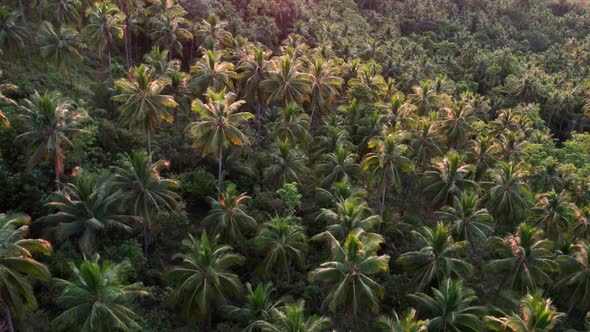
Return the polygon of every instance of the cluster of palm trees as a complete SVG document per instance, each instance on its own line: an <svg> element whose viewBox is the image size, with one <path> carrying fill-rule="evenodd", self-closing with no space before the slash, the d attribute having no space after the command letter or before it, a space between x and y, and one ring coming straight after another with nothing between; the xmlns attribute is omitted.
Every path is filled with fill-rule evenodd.
<svg viewBox="0 0 590 332"><path fill-rule="evenodd" d="M470 92L459 93L446 77L420 81L406 89L374 61L384 52L373 42L364 56L339 56L299 34L291 34L276 51L231 34L227 23L213 16L193 26L182 7L173 0L151 2L146 8L131 0L90 2L50 1L56 21L42 23L38 41L41 56L54 59L65 77L74 58L80 58L83 41L91 42L101 55L106 49L120 125L145 133L147 151L128 154L123 164L95 173L79 170L71 183L61 184L67 150L88 116L80 105L56 93L35 93L18 106L29 129L19 137L35 145L28 167L32 168L45 156L53 160L56 190L49 203L52 213L38 219L48 237L58 242L76 238L80 252L89 257L78 267L72 266L71 280L57 280L63 291L58 303L64 310L53 322L58 330L77 326L89 331L139 328L137 315L128 307L129 300L145 294L140 284L128 284L125 275L130 263L99 262L101 239L112 231L133 232L135 222L142 222L144 255L148 258L150 224L158 211L177 209L176 181L160 175L167 162L152 158L164 154L153 147L154 134L170 122L186 132L203 157L212 156L217 160L217 195L207 199L211 208L200 224L200 237L188 233L164 278L174 286L173 298L186 320L206 320L211 330L214 315L224 315L250 331L320 331L333 327L352 330L360 317L375 317L386 292L383 281L391 272L410 277L413 288L408 298L415 307L400 316L397 312L377 318L375 326L383 331L480 331L483 325L497 331L549 331L576 312L589 310L588 225L587 175L557 164L549 132L534 105L539 88L528 79L536 70L528 67L507 93L521 102L510 108L492 108L489 98ZM47 241L26 239L28 218L3 214L0 219L0 297L9 324L24 304L36 305L29 276L45 281L51 278L47 267L32 258L33 251L51 252ZM224 182L224 164L236 158L257 175L257 187L273 192L294 184L307 194L305 206L272 211L276 214L255 219L250 194ZM491 284L521 299L520 309L507 313L477 303L483 293L470 289L472 278L487 273L502 276ZM303 271L323 296L321 310L334 318L307 314L304 301L275 295ZM6 32L0 44L10 50L29 44L17 13L0 6L0 27ZM129 34L140 25L146 28L155 47L134 67ZM124 40L127 77L112 77L116 40ZM411 248L402 253L395 251L393 229L413 228ZM254 266L261 283L243 285L236 269ZM200 57L183 72L184 47L189 41ZM406 214L423 217L423 228L401 222ZM557 310L549 296L567 305L566 315ZM309 259L311 247L324 249L320 258ZM251 243L255 258L238 250ZM18 104L0 93L0 103ZM14 86L2 85L0 91L13 90ZM8 125L8 119L0 112L2 124Z"/></svg>

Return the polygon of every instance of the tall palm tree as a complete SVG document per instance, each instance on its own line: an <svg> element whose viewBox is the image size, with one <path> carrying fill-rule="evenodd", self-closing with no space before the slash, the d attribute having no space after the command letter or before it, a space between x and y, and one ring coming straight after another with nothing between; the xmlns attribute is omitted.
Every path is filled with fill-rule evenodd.
<svg viewBox="0 0 590 332"><path fill-rule="evenodd" d="M467 107L463 102L458 102L450 107L443 108L440 114L441 123L440 124L440 129L446 140L447 146L451 147L455 149L461 146L466 142L468 137L474 130L471 123L478 119L473 114L471 108Z"/></svg>
<svg viewBox="0 0 590 332"><path fill-rule="evenodd" d="M30 170L44 157L50 156L53 160L54 164L56 190L59 191L60 187L60 176L63 172L65 157L63 146L72 147L72 143L69 138L77 133L83 132L83 130L76 127L87 114L76 105L64 99L58 94L45 93L41 95L35 92L30 99L26 99L21 107L25 119L31 127L31 130L20 135L16 138L24 138L31 141L36 147L35 151L29 160L27 167Z"/></svg>
<svg viewBox="0 0 590 332"><path fill-rule="evenodd" d="M248 53L247 57L241 59L237 68L240 85L243 90L244 99L255 104L256 110L256 122L257 134L260 136L263 101L263 91L260 86L262 81L266 79L268 70L269 60L272 54L271 51L260 48L255 48L252 53L254 54Z"/></svg>
<svg viewBox="0 0 590 332"><path fill-rule="evenodd" d="M47 267L33 258L33 253L51 254L53 248L49 242L39 239L28 239L30 218L26 215L18 214L10 215L0 214L0 304L10 332L15 332L12 320L12 314L20 315L23 309L28 306L36 308L37 304L31 283L30 277L44 281L49 281L50 273Z"/></svg>
<svg viewBox="0 0 590 332"><path fill-rule="evenodd" d="M416 310L412 308L408 311L406 315L400 319L399 315L394 310L392 315L390 316L383 315L379 317L375 324L375 326L379 331L384 332L425 332L427 329L428 320L416 320Z"/></svg>
<svg viewBox="0 0 590 332"><path fill-rule="evenodd" d="M232 36L230 32L226 30L228 23L225 21L220 20L217 16L213 14L206 19L201 22L197 27L195 35L200 43L207 49L214 49L219 43L223 45L228 43Z"/></svg>
<svg viewBox="0 0 590 332"><path fill-rule="evenodd" d="M570 202L566 192L564 191L558 194L554 190L541 195L539 200L532 210L534 214L533 220L534 224L543 229L545 235L549 237L552 240L557 241L564 238L564 234L570 232L573 227L573 222L576 217L576 209L574 204Z"/></svg>
<svg viewBox="0 0 590 332"><path fill-rule="evenodd" d="M69 60L74 59L82 60L82 57L79 53L79 49L83 47L79 33L75 29L62 25L56 30L50 22L45 21L41 23L40 32L38 38L38 42L40 46L40 53L43 58L53 58L56 65L61 71L64 88L67 91L65 75L69 67Z"/></svg>
<svg viewBox="0 0 590 332"><path fill-rule="evenodd" d="M133 229L127 224L135 219L130 216L118 214L118 206L122 193L114 191L111 181L111 176L107 174L99 175L83 172L76 176L75 183L67 183L62 191L54 193L53 200L46 205L56 208L59 212L39 218L35 221L47 226L55 226L58 239L63 240L75 235L79 237L78 242L81 252L89 256L96 252L96 244L99 236L110 230L117 229L129 232Z"/></svg>
<svg viewBox="0 0 590 332"><path fill-rule="evenodd" d="M17 12L6 6L0 6L0 49L7 50L11 52L17 49L21 49L25 46L26 34L26 29L17 22L18 18Z"/></svg>
<svg viewBox="0 0 590 332"><path fill-rule="evenodd" d="M186 129L194 138L197 146L201 147L203 156L211 154L217 158L219 163L218 172L218 189L221 193L222 174L223 166L223 151L229 145L241 146L249 144L249 138L240 130L240 126L253 117L252 113L242 112L238 112L245 103L244 99L236 101L234 93L226 93L225 88L217 93L209 89L207 94L208 100L206 104L199 99L195 99L192 104L192 110L196 112L200 115L200 119L189 124Z"/></svg>
<svg viewBox="0 0 590 332"><path fill-rule="evenodd" d="M474 170L473 166L469 164L463 164L461 158L457 152L450 150L442 161L434 165L432 170L424 172L424 180L425 186L423 190L426 194L432 198L431 204L435 205L444 204L451 204L454 196L459 196L462 190L469 187L477 187L477 184L469 178Z"/></svg>
<svg viewBox="0 0 590 332"><path fill-rule="evenodd" d="M147 139L147 143L146 150L151 163L152 158L151 137L156 128L161 121L171 122L173 118L167 109L174 108L178 105L172 96L162 94L162 92L170 83L170 79L163 77L157 77L154 68L142 64L138 67L130 68L127 79L123 78L116 81L115 86L119 93L111 98L114 100L123 104L119 107L121 123L131 128L140 130L146 133Z"/></svg>
<svg viewBox="0 0 590 332"><path fill-rule="evenodd" d="M267 103L285 106L291 103L301 104L308 99L311 92L311 78L309 74L301 71L299 62L288 56L285 56L280 59L272 62L272 68L268 74L268 78L260 83L261 89L267 92Z"/></svg>
<svg viewBox="0 0 590 332"><path fill-rule="evenodd" d="M521 305L520 312L502 317L489 316L485 316L484 320L486 327L493 331L526 332L547 332L554 331L564 314L560 312L552 305L551 299L544 299L539 291L531 294L526 294L521 300Z"/></svg>
<svg viewBox="0 0 590 332"><path fill-rule="evenodd" d="M260 324L262 331L269 332L317 332L326 331L331 325L331 321L328 317L313 315L307 318L305 315L305 302L301 300L295 303L287 303L283 306L272 310L271 315L271 321L261 321Z"/></svg>
<svg viewBox="0 0 590 332"><path fill-rule="evenodd" d="M232 267L243 264L245 260L242 256L232 253L232 247L227 245L218 245L215 240L209 241L207 234L203 232L200 239L195 238L189 234L187 239L183 240L181 248L182 252L175 255L174 259L182 260L181 265L175 267L167 274L175 282L176 286L174 294L177 303L181 306L183 315L188 319L194 317L196 312L199 316L208 317L208 328L211 329L211 313L216 307L225 303L230 298L234 298L240 295L242 285L237 275L231 272Z"/></svg>
<svg viewBox="0 0 590 332"><path fill-rule="evenodd" d="M305 145L311 141L311 136L308 131L309 116L303 112L301 107L296 104L290 104L278 109L279 117L277 120L268 124L268 137L271 139L279 139L283 141L286 141L293 145L300 144Z"/></svg>
<svg viewBox="0 0 590 332"><path fill-rule="evenodd" d="M311 83L310 92L310 100L311 106L310 125L313 125L314 121L314 117L316 110L321 111L326 108L329 104L333 103L339 92L339 89L343 82L342 78L336 76L335 71L329 62L325 62L322 58L316 58L315 60L311 61L307 64L310 82Z"/></svg>
<svg viewBox="0 0 590 332"><path fill-rule="evenodd" d="M440 145L441 137L436 128L434 119L426 119L420 118L411 125L410 132L410 141L409 145L412 149L416 164L424 168L428 165L432 157L442 155L443 153Z"/></svg>
<svg viewBox="0 0 590 332"><path fill-rule="evenodd" d="M441 105L441 98L437 94L435 90L431 81L422 81L416 86L412 87L413 93L409 97L413 104L416 105L417 109L419 115L423 115L427 114L437 107Z"/></svg>
<svg viewBox="0 0 590 332"><path fill-rule="evenodd" d="M133 211L134 215L142 217L143 221L144 245L144 254L146 258L148 253L149 230L152 213L158 212L162 209L172 210L176 208L179 196L172 190L177 187L177 182L173 180L165 178L160 175L160 169L170 164L161 160L155 163L150 163L146 154L140 151L135 151L131 155L127 155L128 160L124 167L113 167L115 174L113 181L114 188L121 190L122 194L121 199L133 206Z"/></svg>
<svg viewBox="0 0 590 332"><path fill-rule="evenodd" d="M373 233L366 233L361 229L356 229L348 234L342 245L330 232L321 233L311 238L315 240L327 240L331 248L332 260L324 263L310 273L309 278L311 282L320 282L327 286L328 294L323 302L333 311L342 308L355 317L362 308L369 308L374 312L378 311L379 299L384 295L384 288L374 279L373 275L388 271L389 255L378 255L377 252L384 240L380 235Z"/></svg>
<svg viewBox="0 0 590 332"><path fill-rule="evenodd" d="M298 149L293 147L288 141L279 141L274 144L274 151L271 152L270 156L271 164L264 169L264 179L266 183L269 183L279 187L286 183L295 182L300 182L299 175L303 172L305 159Z"/></svg>
<svg viewBox="0 0 590 332"><path fill-rule="evenodd" d="M553 260L554 256L551 250L554 247L552 242L542 238L543 232L539 229L523 223L520 225L515 233L504 238L495 237L488 239L488 244L501 258L491 260L488 264L488 268L494 272L504 276L504 280L500 285L508 284L509 287L519 290L522 292L535 291L537 287L553 283L550 274L558 269L558 264Z"/></svg>
<svg viewBox="0 0 590 332"><path fill-rule="evenodd" d="M338 202L337 201L334 209L322 209L315 220L321 220L327 223L326 229L332 233L337 239L345 239L350 232L358 228L368 231L372 230L375 225L381 223L381 217L377 215L373 215L371 210L366 202L361 200L357 197L353 196Z"/></svg>
<svg viewBox="0 0 590 332"><path fill-rule="evenodd" d="M274 290L272 283L259 283L254 290L252 286L248 281L245 285L246 287L246 302L240 307L228 305L224 308L229 317L244 324L247 324L243 331L251 332L260 330L262 322L268 322L272 321L272 314L283 302L282 298L274 301L272 297Z"/></svg>
<svg viewBox="0 0 590 332"><path fill-rule="evenodd" d="M414 165L410 159L405 155L408 153L408 146L402 143L403 134L397 132L392 133L385 133L381 136L373 138L369 143L369 147L374 151L367 154L363 161L363 169L370 172L370 177L372 181L378 181L381 185L381 204L380 215L383 216L385 209L385 203L388 186L392 185L396 191L400 191L401 185L400 172L408 173L414 171Z"/></svg>
<svg viewBox="0 0 590 332"><path fill-rule="evenodd" d="M124 37L126 27L124 23L125 18L116 5L108 1L95 3L93 7L89 8L86 13L88 21L84 29L91 43L95 45L98 53L102 55L105 49L107 50L109 67L109 77L112 82L112 63L113 41Z"/></svg>
<svg viewBox="0 0 590 332"><path fill-rule="evenodd" d="M222 52L216 51L208 50L195 64L191 66L190 71L194 78L194 84L203 92L210 89L216 92L226 88L233 89L234 85L232 79L238 76L235 72L233 64L222 60Z"/></svg>
<svg viewBox="0 0 590 332"><path fill-rule="evenodd" d="M460 197L453 197L453 205L444 207L436 214L440 219L451 224L450 231L454 238L461 241L465 240L469 242L475 251L474 240L487 238L486 232L493 233L493 228L488 223L492 221L492 217L485 208L479 208L480 204L480 199L475 193L467 192L462 192Z"/></svg>
<svg viewBox="0 0 590 332"><path fill-rule="evenodd" d="M257 270L265 275L270 275L274 269L276 280L275 284L278 285L281 275L286 275L288 284L290 277L290 272L293 263L297 267L302 268L305 262L305 254L307 250L307 239L302 227L289 217L275 217L264 224L263 228L254 239L254 245L257 251L266 255Z"/></svg>
<svg viewBox="0 0 590 332"><path fill-rule="evenodd" d="M318 168L324 176L320 186L325 187L331 186L334 182L339 181L343 178L348 178L357 179L361 172L361 166L357 163L358 155L341 146L337 146L336 151L328 154L324 156L322 161L318 164Z"/></svg>
<svg viewBox="0 0 590 332"><path fill-rule="evenodd" d="M150 20L150 26L149 35L155 44L169 51L171 57L175 52L181 56L182 56L182 41L189 41L193 39L193 34L185 27L190 24L190 21L183 17L187 13L183 11L168 11L153 17Z"/></svg>
<svg viewBox="0 0 590 332"><path fill-rule="evenodd" d="M557 259L562 273L559 280L554 286L564 295L569 298L570 304L567 313L568 318L574 308L585 309L590 308L590 248L586 242L580 242L573 246L573 252L569 255L560 255Z"/></svg>
<svg viewBox="0 0 590 332"><path fill-rule="evenodd" d="M80 0L51 0L49 4L49 11L54 14L57 25L64 26L68 24L76 25L80 24L81 19L80 14L80 10L82 4Z"/></svg>
<svg viewBox="0 0 590 332"><path fill-rule="evenodd" d="M52 323L57 329L74 329L85 332L96 331L107 331L141 329L137 321L139 317L128 305L129 301L137 297L149 295L142 288L142 283L128 284L126 279L132 264L127 260L117 264L107 261L99 263L99 255L95 254L90 260L85 257L79 268L70 262L72 280L54 279L58 285L64 288L58 300L59 305L66 310L55 318Z"/></svg>
<svg viewBox="0 0 590 332"><path fill-rule="evenodd" d="M243 239L243 232L252 229L257 225L255 219L247 214L245 202L251 198L244 193L238 194L237 190L232 186L222 192L218 199L208 197L209 204L211 205L211 209L208 214L201 223L210 229L210 234L215 235L219 235L223 238L230 241L238 241Z"/></svg>
<svg viewBox="0 0 590 332"><path fill-rule="evenodd" d="M457 258L456 255L462 253L465 243L463 242L454 242L449 233L448 227L439 222L435 228L424 226L423 232L413 232L416 236L420 237L425 244L419 251L413 251L402 254L397 261L406 271L413 275L419 289L423 289L435 282L439 285L445 278L454 277L460 277L461 274L471 274L472 266L461 258Z"/></svg>
<svg viewBox="0 0 590 332"><path fill-rule="evenodd" d="M524 180L518 165L514 164L509 164L505 162L500 162L497 168L490 171L493 180L490 184L491 186L484 196L488 203L492 213L497 217L507 217L510 219L524 209L529 205L526 196L530 189L528 185Z"/></svg>
<svg viewBox="0 0 590 332"><path fill-rule="evenodd" d="M481 326L480 315L487 310L484 307L472 305L472 302L477 301L477 297L474 292L464 286L460 280L448 278L442 281L438 288L432 288L433 295L431 296L424 293L410 294L410 298L417 302L419 306L426 310L430 318L427 324L428 331L468 332L471 331L476 332L481 330Z"/></svg>

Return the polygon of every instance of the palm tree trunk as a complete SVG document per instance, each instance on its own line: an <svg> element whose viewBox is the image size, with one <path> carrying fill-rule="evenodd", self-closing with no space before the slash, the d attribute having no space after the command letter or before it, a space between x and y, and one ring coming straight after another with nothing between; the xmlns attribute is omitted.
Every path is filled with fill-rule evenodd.
<svg viewBox="0 0 590 332"><path fill-rule="evenodd" d="M24 6L22 0L19 0L19 5L21 17L24 26L27 31L28 27L25 13ZM30 41L29 36L27 33L26 39L26 43L25 48L27 59L27 64L31 66L31 60L30 45Z"/></svg>
<svg viewBox="0 0 590 332"><path fill-rule="evenodd" d="M111 83L113 81L112 72L112 43L110 39L109 38L107 45L108 51L109 69L109 77Z"/></svg>
<svg viewBox="0 0 590 332"><path fill-rule="evenodd" d="M151 130L149 127L146 131L147 137L147 142L146 151L148 155L148 159L150 166L152 163L152 157L151 138Z"/></svg>
<svg viewBox="0 0 590 332"><path fill-rule="evenodd" d="M61 191L60 190L60 174L62 169L61 165L61 161L60 157L61 151L59 144L56 147L54 164L55 180L55 187L57 192Z"/></svg>
<svg viewBox="0 0 590 332"><path fill-rule="evenodd" d="M8 331L11 332L15 332L12 320L12 317L9 306L2 301L0 301L0 303L4 306L5 310L4 309L5 318L8 324Z"/></svg>
<svg viewBox="0 0 590 332"><path fill-rule="evenodd" d="M385 207L385 203L387 188L388 174L386 173L384 177L382 185L383 185L382 193L381 198L381 205L380 214L381 218L383 218L384 211ZM381 221L378 225L378 234L380 231L382 222L384 221L382 220Z"/></svg>
<svg viewBox="0 0 590 332"><path fill-rule="evenodd" d="M314 117L315 109L315 107L316 109L315 104L313 104L311 113L310 118L308 131L309 130L310 130L310 132L313 127Z"/></svg>
<svg viewBox="0 0 590 332"><path fill-rule="evenodd" d="M259 100L257 101L256 118L256 138L257 144L259 144L261 140L261 104Z"/></svg>
<svg viewBox="0 0 590 332"><path fill-rule="evenodd" d="M150 218L149 213L146 202L143 202L143 219L144 246L144 257L148 258L148 250L149 230Z"/></svg>
<svg viewBox="0 0 590 332"><path fill-rule="evenodd" d="M222 175L223 154L223 146L221 145L219 149L219 153L218 172L218 191L220 195L221 193Z"/></svg>

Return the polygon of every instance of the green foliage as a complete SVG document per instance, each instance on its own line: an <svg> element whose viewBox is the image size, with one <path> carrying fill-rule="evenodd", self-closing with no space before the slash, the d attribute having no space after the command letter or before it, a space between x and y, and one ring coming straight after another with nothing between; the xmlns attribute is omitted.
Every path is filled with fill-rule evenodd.
<svg viewBox="0 0 590 332"><path fill-rule="evenodd" d="M297 183L292 182L290 183L285 183L277 192L285 207L285 211L287 215L293 215L301 205L301 200L302 196L299 192L297 187Z"/></svg>

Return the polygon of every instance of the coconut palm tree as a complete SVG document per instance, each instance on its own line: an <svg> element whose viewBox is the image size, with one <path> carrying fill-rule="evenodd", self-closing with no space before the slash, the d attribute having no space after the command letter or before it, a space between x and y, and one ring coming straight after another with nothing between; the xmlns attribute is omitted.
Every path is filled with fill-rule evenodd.
<svg viewBox="0 0 590 332"><path fill-rule="evenodd" d="M314 121L314 117L316 110L321 111L334 102L339 93L339 89L343 82L342 78L336 76L335 70L332 67L330 62L326 62L321 58L316 58L316 59L307 63L309 77L311 85L310 90L310 102L311 106L310 125L313 125Z"/></svg>
<svg viewBox="0 0 590 332"><path fill-rule="evenodd" d="M245 99L249 102L255 104L256 110L256 122L257 134L260 135L263 103L263 91L260 86L261 82L266 79L268 70L269 62L272 52L261 48L253 48L253 52L247 54L247 56L241 59L237 68L238 74L238 79Z"/></svg>
<svg viewBox="0 0 590 332"><path fill-rule="evenodd" d="M201 221L202 225L208 228L211 235L219 235L223 238L230 241L238 241L243 239L243 232L252 229L257 225L255 219L248 215L246 211L246 202L251 198L244 193L238 194L237 190L232 186L222 192L218 199L210 197L207 198L211 207L211 209L206 217Z"/></svg>
<svg viewBox="0 0 590 332"><path fill-rule="evenodd" d="M30 277L44 281L49 281L50 273L47 267L33 258L33 254L40 253L47 255L52 253L52 245L47 241L39 239L28 239L30 218L22 214L16 214L10 215L0 214L0 303L9 332L15 332L12 319L13 313L19 316L26 307L36 307L37 305Z"/></svg>
<svg viewBox="0 0 590 332"><path fill-rule="evenodd" d="M281 299L273 300L272 295L274 288L271 282L257 284L255 290L249 282L245 283L246 289L246 302L240 307L228 305L224 308L228 316L237 321L247 324L243 331L251 332L261 330L262 322L272 322L272 312L285 302Z"/></svg>
<svg viewBox="0 0 590 332"><path fill-rule="evenodd" d="M90 41L96 48L98 53L102 55L105 49L107 50L109 67L109 77L112 82L112 74L112 64L113 42L116 39L123 39L126 27L124 22L125 18L123 13L121 13L116 5L108 1L95 3L93 7L89 8L86 13L88 21L84 29Z"/></svg>
<svg viewBox="0 0 590 332"><path fill-rule="evenodd" d="M445 278L454 277L460 277L461 274L471 274L472 266L460 258L455 256L463 252L465 242L454 242L452 238L449 234L449 227L439 222L435 228L424 226L422 232L413 232L414 235L420 237L425 244L419 251L412 251L402 254L397 261L404 269L412 275L419 289L423 289L435 282L439 286Z"/></svg>
<svg viewBox="0 0 590 332"><path fill-rule="evenodd" d="M51 0L49 3L49 12L53 13L57 24L61 26L64 26L68 24L76 25L80 24L81 20L80 11L82 4L80 0Z"/></svg>
<svg viewBox="0 0 590 332"><path fill-rule="evenodd" d="M53 58L56 65L61 71L64 88L67 91L65 75L68 71L70 59L77 59L81 61L82 57L79 53L79 49L84 47L79 34L75 29L61 25L58 29L54 29L54 26L49 22L45 21L41 23L40 32L38 38L38 43L40 46L40 53L43 58Z"/></svg>
<svg viewBox="0 0 590 332"><path fill-rule="evenodd" d="M323 303L332 311L343 309L354 317L365 308L371 309L374 313L378 310L379 300L384 295L384 288L374 279L373 275L388 271L389 255L378 255L377 252L384 240L380 235L373 233L366 233L361 229L356 229L348 234L343 244L338 241L330 232L324 232L314 236L313 240L327 240L331 248L332 260L327 262L323 263L309 274L310 282L318 282L326 285L328 293Z"/></svg>
<svg viewBox="0 0 590 332"><path fill-rule="evenodd" d="M148 253L149 234L149 230L152 214L163 209L172 210L176 208L179 196L172 190L178 186L176 181L162 177L159 172L163 167L167 167L170 164L166 161L161 160L155 163L150 163L146 154L140 151L135 151L131 155L127 155L127 161L123 167L116 166L112 167L115 175L112 181L114 188L122 192L121 200L130 204L133 208L133 212L135 216L141 216L143 220L144 250L145 258Z"/></svg>
<svg viewBox="0 0 590 332"><path fill-rule="evenodd" d="M52 321L53 326L59 330L68 329L74 329L85 332L96 331L107 331L141 329L137 321L140 317L128 306L129 301L140 296L145 296L149 294L142 289L142 283L128 284L126 278L132 267L130 262L126 260L118 264L106 261L99 263L99 255L95 254L90 260L85 257L79 268L70 262L72 280L54 279L63 289L62 293L58 299L58 304L65 310Z"/></svg>
<svg viewBox="0 0 590 332"><path fill-rule="evenodd" d="M410 100L416 107L419 115L423 115L427 114L433 110L441 104L441 98L437 94L435 90L431 81L422 81L416 86L412 87L413 93L408 96Z"/></svg>
<svg viewBox="0 0 590 332"><path fill-rule="evenodd" d="M493 237L488 240L489 245L501 258L491 260L488 264L488 269L505 277L501 285L507 284L510 288L519 290L522 292L535 291L538 287L553 283L550 274L558 269L558 264L553 260L554 256L551 250L554 247L552 242L543 238L543 232L539 229L523 223L520 225L515 233L504 238Z"/></svg>
<svg viewBox="0 0 590 332"><path fill-rule="evenodd" d="M448 146L454 149L462 145L466 142L468 137L475 129L470 124L477 119L472 112L471 108L462 102L457 102L450 107L443 108L440 113L440 130L442 135L445 139Z"/></svg>
<svg viewBox="0 0 590 332"><path fill-rule="evenodd" d="M384 132L382 135L374 138L369 141L369 147L373 152L368 153L362 162L362 166L365 171L369 171L370 179L379 183L381 188L381 204L380 215L383 217L388 186L393 186L394 190L399 191L401 187L401 172L408 173L414 171L414 165L410 159L405 155L408 153L408 146L402 143L403 138L403 134L399 132L390 133Z"/></svg>
<svg viewBox="0 0 590 332"><path fill-rule="evenodd" d="M428 313L429 320L427 324L428 331L468 332L471 331L476 332L481 330L481 324L480 315L487 310L484 307L472 305L472 302L477 301L477 297L474 292L464 286L460 280L448 278L442 281L438 288L432 288L433 296L422 293L410 294L410 298L416 302L420 308Z"/></svg>
<svg viewBox="0 0 590 332"><path fill-rule="evenodd" d="M561 294L569 298L570 304L567 313L567 318L576 307L584 310L590 307L590 248L586 242L580 242L572 246L573 252L569 255L560 255L557 259L562 273L558 282L554 285L555 289L560 290Z"/></svg>
<svg viewBox="0 0 590 332"><path fill-rule="evenodd" d="M557 241L564 238L564 234L572 231L574 218L576 218L576 208L574 204L570 202L567 193L564 191L558 194L554 190L541 195L537 203L532 209L534 215L533 223L542 229L545 235L549 237L552 240Z"/></svg>
<svg viewBox="0 0 590 332"><path fill-rule="evenodd" d="M200 119L189 124L186 129L195 138L195 144L201 148L203 155L212 155L218 159L218 189L221 193L222 174L223 166L223 153L225 148L229 145L241 146L249 144L249 138L240 130L240 126L253 117L252 113L242 112L238 112L245 103L244 99L236 101L234 93L226 93L225 88L217 93L212 90L208 91L207 96L208 100L206 104L199 99L195 99L192 104L192 110L196 112L200 115Z"/></svg>
<svg viewBox="0 0 590 332"><path fill-rule="evenodd" d="M210 89L215 92L218 92L223 89L227 88L232 90L234 86L232 79L237 77L233 64L222 60L222 52L216 51L208 50L195 64L191 66L190 71L194 78L194 83L200 91L204 92Z"/></svg>
<svg viewBox="0 0 590 332"><path fill-rule="evenodd" d="M146 133L147 139L146 150L151 163L152 158L151 137L156 128L161 121L171 122L173 118L170 114L167 109L177 107L178 105L172 96L162 94L162 92L170 83L170 79L163 77L156 77L155 69L143 64L128 70L128 78L119 79L115 83L116 89L119 93L111 98L115 101L122 103L119 109L120 113L119 118L122 124L134 129L140 130Z"/></svg>
<svg viewBox="0 0 590 332"><path fill-rule="evenodd" d="M129 232L133 229L128 224L134 220L133 216L120 215L118 205L122 195L121 191L117 192L113 189L110 174L103 174L99 175L91 173L82 172L77 175L74 183L67 183L62 191L53 194L53 199L47 205L58 210L58 212L40 218L35 221L47 226L54 227L58 238L63 241L73 236L79 236L78 242L81 252L89 257L96 252L96 245L99 236L110 230L123 230Z"/></svg>
<svg viewBox="0 0 590 332"><path fill-rule="evenodd" d="M270 275L274 272L276 279L275 285L279 285L279 279L282 275L286 276L288 284L290 279L290 271L293 264L297 267L302 268L305 262L305 254L307 250L307 239L303 228L299 225L290 217L275 217L265 223L262 229L254 239L254 246L259 253L265 254L264 259L258 267L259 274Z"/></svg>
<svg viewBox="0 0 590 332"><path fill-rule="evenodd" d="M183 260L180 265L172 268L168 275L176 284L174 295L176 302L181 307L183 316L187 319L195 317L195 313L202 317L208 317L208 328L211 329L211 314L214 309L223 304L230 298L235 298L241 294L242 285L237 275L231 272L232 267L243 264L245 260L242 256L232 253L232 247L227 245L218 245L215 240L210 242L207 234L203 232L200 239L195 238L189 234L187 239L183 240L181 247L182 252L175 255L174 259Z"/></svg>
<svg viewBox="0 0 590 332"><path fill-rule="evenodd" d="M17 22L19 16L17 12L12 10L6 6L0 6L0 49L12 52L17 49L21 49L25 46L26 34L26 29Z"/></svg>
<svg viewBox="0 0 590 332"><path fill-rule="evenodd" d="M486 327L493 331L526 332L547 332L554 331L564 314L560 312L552 305L552 300L543 298L541 292L536 292L527 294L521 300L520 312L502 317L490 316L485 316L484 321Z"/></svg>
<svg viewBox="0 0 590 332"><path fill-rule="evenodd" d="M494 220L485 208L480 208L480 199L475 193L469 192L462 192L460 197L453 197L453 205L443 207L440 212L435 213L440 219L451 224L450 230L453 238L462 241L464 240L469 242L475 251L474 240L487 238L486 233L493 233L493 228L487 224Z"/></svg>
<svg viewBox="0 0 590 332"><path fill-rule="evenodd" d="M316 220L320 220L326 222L326 229L339 239L343 239L352 231L358 228L368 231L372 230L376 224L381 223L381 217L377 215L373 215L371 210L366 202L361 200L357 197L354 196L338 202L337 201L334 209L322 209L316 218Z"/></svg>
<svg viewBox="0 0 590 332"><path fill-rule="evenodd" d="M361 172L361 167L356 161L358 160L358 156L342 146L337 146L336 151L323 156L322 160L318 165L318 170L325 176L320 185L321 187L330 187L334 182L339 181L343 178L348 178L357 179Z"/></svg>
<svg viewBox="0 0 590 332"><path fill-rule="evenodd" d="M416 310L412 308L407 313L404 317L400 318L396 311L393 311L392 315L390 316L383 315L379 317L375 324L375 326L379 331L384 332L425 332L427 328L428 320L416 320Z"/></svg>
<svg viewBox="0 0 590 332"><path fill-rule="evenodd" d="M150 28L148 33L154 44L169 51L169 55L172 56L175 52L182 57L182 41L189 41L193 39L193 35L187 27L190 23L190 21L183 17L187 13L183 10L167 11L150 18Z"/></svg>
<svg viewBox="0 0 590 332"><path fill-rule="evenodd" d="M441 147L440 148L441 137L436 128L434 119L428 119L420 118L412 124L409 131L410 133L410 141L409 145L411 148L416 164L420 166L424 169L428 164L432 157L438 156L443 154Z"/></svg>
<svg viewBox="0 0 590 332"><path fill-rule="evenodd" d="M299 175L304 171L304 158L298 149L293 147L288 141L277 141L274 146L274 150L270 155L270 165L264 169L264 181L273 185L279 187L286 183L295 182L300 182Z"/></svg>
<svg viewBox="0 0 590 332"><path fill-rule="evenodd" d="M299 62L288 56L285 56L272 62L272 68L268 73L268 78L260 83L260 88L267 93L267 103L276 105L285 106L291 103L295 103L300 104L308 100L311 92L311 78L309 74L301 71Z"/></svg>
<svg viewBox="0 0 590 332"><path fill-rule="evenodd" d="M451 150L446 155L442 161L435 164L432 170L424 172L424 182L425 186L423 190L431 199L431 204L435 205L444 204L451 204L453 197L460 195L462 190L471 187L477 188L477 184L469 178L474 170L473 165L467 164L463 164L461 158L457 152Z"/></svg>
<svg viewBox="0 0 590 332"><path fill-rule="evenodd" d="M299 105L293 103L286 106L279 108L278 111L279 118L275 121L268 124L268 139L277 139L288 142L293 145L300 144L304 146L311 141L311 136L308 131L309 117L306 113L304 113Z"/></svg>
<svg viewBox="0 0 590 332"><path fill-rule="evenodd" d="M328 317L313 315L307 318L305 315L305 302L301 300L295 303L287 303L283 306L272 310L271 315L271 321L260 321L260 326L263 332L316 332L326 331L331 325L331 321Z"/></svg>
<svg viewBox="0 0 590 332"><path fill-rule="evenodd" d="M59 191L60 187L60 176L63 172L65 158L64 147L70 147L73 145L70 139L73 135L84 131L76 127L86 115L85 111L77 107L77 105L63 98L58 93L45 93L41 95L36 91L30 99L25 99L23 105L21 105L22 115L31 127L31 130L16 137L29 140L36 148L29 160L27 167L30 171L42 158L50 156L53 160L55 175L55 182L56 190Z"/></svg>
<svg viewBox="0 0 590 332"><path fill-rule="evenodd" d="M529 205L526 196L530 189L528 185L524 180L521 172L519 168L516 164L509 164L505 162L500 162L497 168L489 172L494 181L488 184L491 186L484 196L492 213L496 216L496 220L500 217L507 217L511 220L517 214Z"/></svg>

